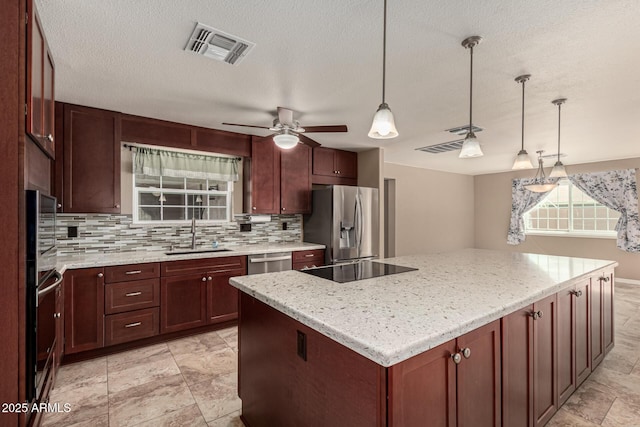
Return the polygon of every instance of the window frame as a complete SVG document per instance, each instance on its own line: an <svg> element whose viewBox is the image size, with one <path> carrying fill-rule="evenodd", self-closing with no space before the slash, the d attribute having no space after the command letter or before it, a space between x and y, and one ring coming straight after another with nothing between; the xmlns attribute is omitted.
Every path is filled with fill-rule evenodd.
<svg viewBox="0 0 640 427"><path fill-rule="evenodd" d="M228 181L210 180L218 182L225 182L227 186L227 191L215 190L195 190L186 188L186 178L177 178L183 180L185 188L180 189L170 188L162 188L162 179L166 176L159 176L160 187L156 189L149 187L140 187L136 186L136 174L132 167L132 225L153 226L187 225L191 223L192 219L176 220L163 220L163 207L167 207L161 202L158 206L142 205L139 204L139 199L140 193L150 193L155 190L161 194L178 194L183 196L194 195L200 195L204 198L214 196L218 197L223 196L226 198L225 209L225 219L221 220L201 219L196 219L197 223L201 224L218 225L228 224L233 222L233 181ZM156 207L160 208L161 220L140 220L139 215L139 208L142 207ZM196 207L185 204L183 205L177 205L174 207L183 207L185 210L185 217L188 217L188 210ZM211 209L213 206L206 206L205 209ZM168 177L174 179L177 177Z"/></svg>
<svg viewBox="0 0 640 427"><path fill-rule="evenodd" d="M574 187L596 202L596 207L601 206L606 207L592 198L574 185L569 179L563 179L559 184L569 186L568 192L569 196L567 221L569 226L569 230L541 230L528 228L529 217L530 213L546 200L552 191L556 191L557 188L551 191L531 209L523 214L523 219L525 226L525 235L538 236L567 237L606 239L617 239L617 231L585 230L573 230L574 211L573 190ZM598 218L594 218L596 221Z"/></svg>

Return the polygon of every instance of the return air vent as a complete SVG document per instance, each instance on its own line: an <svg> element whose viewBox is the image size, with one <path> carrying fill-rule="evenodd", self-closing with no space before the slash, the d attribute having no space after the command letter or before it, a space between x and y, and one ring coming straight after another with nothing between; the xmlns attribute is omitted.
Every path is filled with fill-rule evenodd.
<svg viewBox="0 0 640 427"><path fill-rule="evenodd" d="M416 150L425 152L435 154L458 150L462 147L464 140L457 140L433 145L414 149Z"/></svg>
<svg viewBox="0 0 640 427"><path fill-rule="evenodd" d="M188 41L185 50L216 60L236 65L246 56L255 45L255 43L250 42L208 26L198 22Z"/></svg>
<svg viewBox="0 0 640 427"><path fill-rule="evenodd" d="M450 129L446 129L445 132L453 133L454 134L463 136L467 134L468 133L469 125L464 125L462 126L458 126ZM474 133L480 132L484 129L474 125L473 125L472 129Z"/></svg>

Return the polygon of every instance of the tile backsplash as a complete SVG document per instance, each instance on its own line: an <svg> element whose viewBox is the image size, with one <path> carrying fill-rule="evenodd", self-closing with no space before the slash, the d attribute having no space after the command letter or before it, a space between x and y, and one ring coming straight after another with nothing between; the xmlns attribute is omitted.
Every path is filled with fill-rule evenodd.
<svg viewBox="0 0 640 427"><path fill-rule="evenodd" d="M58 254L117 252L140 250L167 250L173 247L188 247L191 243L191 224L179 225L132 225L132 215L88 214L57 214L57 246ZM237 215L234 222L217 225L197 225L197 246L206 247L217 241L220 245L295 242L302 242L302 215L273 215L270 222L251 223L252 231L240 231L240 224L245 222L246 216ZM77 227L77 237L68 237L68 227ZM286 230L281 229L286 221Z"/></svg>

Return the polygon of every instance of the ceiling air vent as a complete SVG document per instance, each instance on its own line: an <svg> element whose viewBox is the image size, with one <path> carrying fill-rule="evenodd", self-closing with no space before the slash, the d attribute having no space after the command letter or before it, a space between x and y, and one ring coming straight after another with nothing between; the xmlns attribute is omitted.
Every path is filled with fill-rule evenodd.
<svg viewBox="0 0 640 427"><path fill-rule="evenodd" d="M464 140L456 140L419 148L414 149L416 150L434 154L442 153L452 151L459 150L462 146Z"/></svg>
<svg viewBox="0 0 640 427"><path fill-rule="evenodd" d="M250 42L208 26L201 23L197 23L195 28L184 50L199 54L212 59L236 65L244 58L255 45L255 43Z"/></svg>

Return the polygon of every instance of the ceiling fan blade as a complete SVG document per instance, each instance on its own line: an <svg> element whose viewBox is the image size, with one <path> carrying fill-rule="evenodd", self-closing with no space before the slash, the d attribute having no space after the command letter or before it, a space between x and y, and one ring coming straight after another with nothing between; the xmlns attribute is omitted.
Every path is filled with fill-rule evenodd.
<svg viewBox="0 0 640 427"><path fill-rule="evenodd" d="M328 125L324 126L304 126L305 132L309 133L318 132L348 132L347 126L345 125Z"/></svg>
<svg viewBox="0 0 640 427"><path fill-rule="evenodd" d="M244 124L226 123L221 123L224 125L238 126L247 127L257 128L264 129L270 129L270 127L263 126L249 125Z"/></svg>
<svg viewBox="0 0 640 427"><path fill-rule="evenodd" d="M289 109L281 107L277 107L278 116L279 122L283 125L289 125L290 127L294 127L293 118L293 111Z"/></svg>
<svg viewBox="0 0 640 427"><path fill-rule="evenodd" d="M298 134L298 136L301 142L308 146L312 148L317 147L318 147L322 144L320 144L306 136L301 134Z"/></svg>

